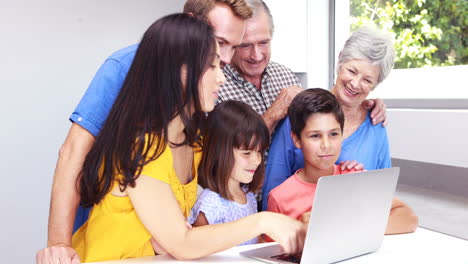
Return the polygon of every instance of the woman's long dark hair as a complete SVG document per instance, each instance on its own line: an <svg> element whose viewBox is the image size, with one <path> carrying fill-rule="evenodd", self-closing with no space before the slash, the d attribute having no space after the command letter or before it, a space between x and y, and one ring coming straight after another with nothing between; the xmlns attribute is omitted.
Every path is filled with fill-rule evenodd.
<svg viewBox="0 0 468 264"><path fill-rule="evenodd" d="M81 197L81 205L87 207L97 203L109 192L114 180L118 180L122 191L129 185L133 187L144 165L160 156L168 144L196 146L200 144L199 127L204 115L201 109L198 87L204 72L213 61L215 54L215 40L212 28L204 22L186 14L174 14L159 19L147 29L142 39L121 90L104 124L84 162L78 185ZM184 125L185 140L181 142L168 142L168 123L179 114ZM186 78L183 85L181 78L182 65L186 70ZM151 148L156 150L153 155L148 155ZM116 178L120 173L122 177Z"/></svg>

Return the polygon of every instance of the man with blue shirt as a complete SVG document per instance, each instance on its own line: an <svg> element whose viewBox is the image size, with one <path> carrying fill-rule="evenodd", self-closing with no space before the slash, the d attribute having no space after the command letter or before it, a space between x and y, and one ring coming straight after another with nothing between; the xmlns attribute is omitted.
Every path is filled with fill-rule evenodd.
<svg viewBox="0 0 468 264"><path fill-rule="evenodd" d="M74 249L71 248L71 241L73 226L80 198L76 182L86 156L107 117L125 79L136 52L138 45L133 45L115 52L105 61L96 74L81 101L70 117L72 124L66 139L60 150L53 181L49 219L47 248L40 250L36 256L36 263L79 263L79 258ZM234 51L234 47L240 44L245 30L245 20L251 17L252 11L243 0L187 0L184 8L184 12L206 20L213 26L215 35L220 47L222 63L229 64ZM87 219L87 212L79 209L75 229Z"/></svg>

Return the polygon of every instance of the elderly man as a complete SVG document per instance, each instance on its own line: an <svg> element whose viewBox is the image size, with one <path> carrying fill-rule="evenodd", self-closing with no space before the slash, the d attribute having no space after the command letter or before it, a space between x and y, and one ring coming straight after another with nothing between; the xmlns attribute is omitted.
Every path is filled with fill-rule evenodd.
<svg viewBox="0 0 468 264"><path fill-rule="evenodd" d="M219 101L230 100L239 100L247 103L256 111L262 115L271 133L279 120L285 117L288 106L297 93L302 91L298 78L291 70L286 67L275 62L270 62L271 52L271 42L274 28L273 19L269 9L263 1L255 0L245 0L254 12L253 17L247 21L246 30L242 42L236 49L231 65L227 65L223 70L226 77L226 82L221 89L219 93Z"/></svg>
<svg viewBox="0 0 468 264"><path fill-rule="evenodd" d="M271 133L273 132L278 122L286 116L287 110L293 98L302 90L298 79L292 71L283 65L270 61L271 53L271 44L274 28L273 18L267 5L262 0L246 0L247 4L253 9L253 16L247 22L245 34L241 44L237 47L231 63L222 69L226 77L226 82L222 87L219 93L218 101L235 100L246 102L256 111L261 114ZM366 101L366 108L370 109L376 106L373 112L373 124L383 122L385 118L385 106L380 99Z"/></svg>
<svg viewBox="0 0 468 264"><path fill-rule="evenodd" d="M59 152L59 156L55 171L50 208L48 238L47 248L40 250L36 256L36 263L79 263L78 255L71 247L72 228L80 198L76 186L77 179L86 156L94 142L118 94L135 55L137 48L137 44L116 52L107 59L96 74L78 106L70 117L72 124L67 137ZM234 51L234 47L240 44L245 30L245 20L251 17L252 11L243 0L187 0L183 11L206 20L213 26L215 35L220 47L221 59L224 64L229 64ZM78 210L81 215L81 224L88 215L82 210Z"/></svg>

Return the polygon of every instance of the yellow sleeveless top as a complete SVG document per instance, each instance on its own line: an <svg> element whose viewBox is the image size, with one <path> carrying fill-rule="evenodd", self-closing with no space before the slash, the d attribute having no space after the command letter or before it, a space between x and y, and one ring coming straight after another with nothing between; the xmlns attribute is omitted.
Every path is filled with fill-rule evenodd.
<svg viewBox="0 0 468 264"><path fill-rule="evenodd" d="M108 193L91 211L88 219L85 224L76 231L72 238L72 246L77 252L82 262L90 262L121 259L155 255L150 241L151 236L139 219L128 196L124 197L119 197ZM170 185L183 214L188 217L193 206L196 200L197 184L198 180L197 170L201 157L201 151L195 149L192 167L193 180L185 185L181 184L177 176L173 167L173 156L168 145L163 153L155 160L145 165L142 170L141 175L149 176L164 182ZM149 155L152 155L151 150Z"/></svg>

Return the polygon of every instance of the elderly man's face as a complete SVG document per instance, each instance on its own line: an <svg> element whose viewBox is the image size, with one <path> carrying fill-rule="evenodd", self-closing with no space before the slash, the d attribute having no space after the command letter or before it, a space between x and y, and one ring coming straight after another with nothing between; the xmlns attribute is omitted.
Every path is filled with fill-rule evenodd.
<svg viewBox="0 0 468 264"><path fill-rule="evenodd" d="M229 6L225 5L217 4L207 15L209 22L213 27L215 36L220 48L221 62L221 66L224 66L224 64L230 64L232 57L234 53L234 48L241 43L245 30L246 21L236 16L235 15Z"/></svg>
<svg viewBox="0 0 468 264"><path fill-rule="evenodd" d="M265 12L261 12L247 21L246 29L242 43L237 48L232 60L232 64L245 79L261 77L270 60L271 54L271 39L272 37L268 17Z"/></svg>

